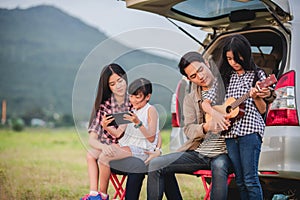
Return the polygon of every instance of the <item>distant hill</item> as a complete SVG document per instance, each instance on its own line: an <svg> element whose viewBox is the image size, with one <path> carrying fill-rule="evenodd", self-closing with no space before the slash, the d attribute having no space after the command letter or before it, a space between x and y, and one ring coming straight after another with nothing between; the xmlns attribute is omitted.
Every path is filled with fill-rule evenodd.
<svg viewBox="0 0 300 200"><path fill-rule="evenodd" d="M106 40L107 36L94 27L89 26L80 20L71 16L56 8L51 6L39 6L26 9L16 9L10 10L4 9L0 9L0 100L6 99L8 108L7 107L8 114L18 116L38 110L42 110L49 113L72 114L72 94L75 78L80 66L89 53L101 42ZM118 57L117 62L127 70L130 70L130 66L135 66L146 63L160 63L164 65L176 67L177 61L171 60L148 53L140 51L134 51L127 47L117 42L112 42L113 46L112 50L125 49L131 53ZM84 119L91 108L91 97L88 101L84 101L86 97L82 95L77 102L87 102L83 106L81 103L77 114L82 114ZM92 57L88 64L99 67L99 60L105 62L112 52L108 51L100 52L94 62ZM163 102L167 108L170 101L170 94L166 95L157 95L155 102ZM172 87L176 86L178 77L167 77L174 83ZM91 76L99 76L99 70L90 72ZM96 87L97 82L91 82L87 84ZM81 86L82 90L86 90L86 86ZM158 76L167 75L158 73ZM87 75L86 80L91 79ZM94 91L95 88L88 89Z"/></svg>

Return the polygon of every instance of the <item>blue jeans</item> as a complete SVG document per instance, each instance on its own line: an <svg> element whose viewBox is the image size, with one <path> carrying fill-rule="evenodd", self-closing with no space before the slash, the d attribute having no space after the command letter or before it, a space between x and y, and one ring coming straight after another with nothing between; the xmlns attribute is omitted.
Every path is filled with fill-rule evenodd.
<svg viewBox="0 0 300 200"><path fill-rule="evenodd" d="M231 164L229 158L225 153L214 158L205 157L195 151L189 151L185 152L177 152L161 156L154 159L150 161L149 168L147 186L147 200L162 200L164 191L167 199L174 200L182 200L182 198L178 184L174 173L193 174L194 171L202 169L212 169L213 179L214 184L213 185L211 195L211 199L227 199L227 177L229 172L229 168Z"/></svg>
<svg viewBox="0 0 300 200"><path fill-rule="evenodd" d="M242 200L263 200L262 190L259 179L258 174L258 165L261 148L262 141L260 135L255 133L235 138L226 139L226 143L228 152L228 155L230 158L234 168L235 176L236 183L239 188L240 196Z"/></svg>

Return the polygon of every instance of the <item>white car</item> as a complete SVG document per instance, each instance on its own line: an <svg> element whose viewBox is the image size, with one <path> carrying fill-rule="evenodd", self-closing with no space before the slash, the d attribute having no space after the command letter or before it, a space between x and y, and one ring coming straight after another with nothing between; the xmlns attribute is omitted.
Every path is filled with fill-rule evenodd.
<svg viewBox="0 0 300 200"><path fill-rule="evenodd" d="M269 107L266 118L266 126L259 165L259 171L261 183L264 191L265 199L271 199L273 195L279 193L287 195L294 199L300 198L300 128L299 124L300 108L300 81L299 77L300 69L300 11L300 1L294 0L126 0L126 7L146 11L167 17L175 22L180 21L193 26L207 32L205 39L201 42L203 45L199 47L201 53L210 60L217 62L221 52L220 41L231 34L238 33L243 34L251 43L254 60L259 67L265 70L267 74L275 74L278 80L275 90L277 94L277 98ZM186 140L182 130L182 116L181 107L183 98L190 90L190 83L183 78L179 83L171 104L173 126L170 144L172 151L176 149Z"/></svg>

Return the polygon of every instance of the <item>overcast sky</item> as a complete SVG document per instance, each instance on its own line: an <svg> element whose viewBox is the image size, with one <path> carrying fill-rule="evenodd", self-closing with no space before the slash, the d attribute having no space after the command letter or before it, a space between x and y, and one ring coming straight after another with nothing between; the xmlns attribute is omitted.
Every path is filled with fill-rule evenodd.
<svg viewBox="0 0 300 200"><path fill-rule="evenodd" d="M118 34L123 31L129 30L133 28L144 26L166 26L171 27L171 25L163 18L157 15L126 8L126 4L122 1L112 0L0 0L0 7L9 8L26 8L34 6L43 4L52 5L57 7L63 10L71 15L79 18L91 25L92 25L109 34Z"/></svg>
<svg viewBox="0 0 300 200"><path fill-rule="evenodd" d="M165 18L158 15L142 11L126 8L126 4L124 1L110 0L0 0L0 7L11 9L18 7L22 9L38 5L52 5L62 10L75 17L79 18L86 23L95 27L109 36L120 40L124 43L129 43L126 45L135 46L135 42L128 39L128 35L124 40L123 33L134 32L135 29L152 28L168 30L175 34L182 34L182 40L175 37L178 41L173 41L171 36L168 38L170 43L177 42L176 46L181 48L182 52L190 50L198 50L199 45L191 39L186 36ZM151 32L142 39L164 40L165 38L159 38L155 30L156 38L152 38L155 36ZM203 38L203 34L197 30L193 29L188 29L194 32L191 33L196 36L197 33L200 38ZM136 44L140 46L144 44ZM173 47L169 47L174 49L174 44ZM185 26L182 23L181 26ZM134 33L129 35L135 35Z"/></svg>

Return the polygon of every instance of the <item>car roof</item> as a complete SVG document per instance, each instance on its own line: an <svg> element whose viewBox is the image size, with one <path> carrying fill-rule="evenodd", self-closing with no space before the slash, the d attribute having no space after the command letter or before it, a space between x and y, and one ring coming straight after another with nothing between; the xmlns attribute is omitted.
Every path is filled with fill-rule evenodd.
<svg viewBox="0 0 300 200"><path fill-rule="evenodd" d="M274 22L274 18L283 22L285 22L291 19L289 8L287 0L244 0L125 0L127 8L131 8L146 11L157 14L198 27L207 27L217 29L227 28L227 30L247 25L264 24L269 24Z"/></svg>

